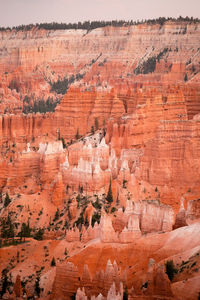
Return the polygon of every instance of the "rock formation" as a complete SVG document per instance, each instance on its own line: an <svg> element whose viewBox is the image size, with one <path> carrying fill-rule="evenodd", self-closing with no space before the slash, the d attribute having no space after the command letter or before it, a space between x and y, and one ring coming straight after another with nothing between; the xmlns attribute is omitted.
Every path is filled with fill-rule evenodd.
<svg viewBox="0 0 200 300"><path fill-rule="evenodd" d="M108 26L91 30L46 30L35 27L30 30L0 30L0 220L0 271L6 270L15 283L13 292L17 298L22 296L21 281L34 298L34 279L41 275L41 297L48 299L69 299L76 296L77 300L123 299L124 293L128 293L130 299L186 299L184 293L192 287L189 294L192 300L197 298L197 284L200 264L199 260L200 178L200 65L200 22L177 20L154 24L144 24L118 27ZM171 283L165 272L165 262L172 259L178 271ZM50 264L54 257L57 266ZM23 235L27 242L21 245ZM11 287L4 295L12 292Z"/></svg>

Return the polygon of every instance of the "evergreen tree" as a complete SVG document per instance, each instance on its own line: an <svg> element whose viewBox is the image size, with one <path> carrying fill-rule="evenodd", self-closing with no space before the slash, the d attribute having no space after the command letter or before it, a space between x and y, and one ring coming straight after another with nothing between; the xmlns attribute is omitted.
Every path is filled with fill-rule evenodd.
<svg viewBox="0 0 200 300"><path fill-rule="evenodd" d="M66 146L65 141L63 137L61 139L62 141L63 149L67 148L67 144Z"/></svg>
<svg viewBox="0 0 200 300"><path fill-rule="evenodd" d="M60 214L58 207L54 217L53 221L57 221L59 219L60 215Z"/></svg>
<svg viewBox="0 0 200 300"><path fill-rule="evenodd" d="M6 191L6 196L4 202L4 207L7 207L11 201L11 200L7 192Z"/></svg>
<svg viewBox="0 0 200 300"><path fill-rule="evenodd" d="M92 124L91 129L91 133L93 136L95 132L94 127Z"/></svg>
<svg viewBox="0 0 200 300"><path fill-rule="evenodd" d="M14 226L11 219L9 213L7 219L8 220L3 219L1 225L1 234L2 238L13 238L14 236Z"/></svg>
<svg viewBox="0 0 200 300"><path fill-rule="evenodd" d="M108 191L106 199L107 199L108 203L112 203L113 201L112 189L111 184L111 180L110 178L110 182Z"/></svg>
<svg viewBox="0 0 200 300"><path fill-rule="evenodd" d="M116 205L118 206L120 202L119 199L119 191L117 194Z"/></svg>
<svg viewBox="0 0 200 300"><path fill-rule="evenodd" d="M72 296L70 296L70 299L72 300L76 300L76 294L74 292Z"/></svg>
<svg viewBox="0 0 200 300"><path fill-rule="evenodd" d="M184 80L185 82L188 81L188 77L187 73L185 73Z"/></svg>
<svg viewBox="0 0 200 300"><path fill-rule="evenodd" d="M167 261L165 265L166 269L166 274L167 274L169 279L171 280L169 281L172 281L174 277L174 274L178 272L177 271L174 265L174 264L173 260L169 260L171 261Z"/></svg>
<svg viewBox="0 0 200 300"><path fill-rule="evenodd" d="M31 229L29 223L29 219L27 224L23 223L22 222L21 228L21 232L20 230L19 235L22 241L23 236L24 238L24 243L25 241L25 237L30 237L31 231Z"/></svg>
<svg viewBox="0 0 200 300"><path fill-rule="evenodd" d="M9 285L8 277L7 275L8 271L7 269L3 269L2 271L1 282L1 289L0 293L1 297L2 299L2 297L6 292L7 289Z"/></svg>
<svg viewBox="0 0 200 300"><path fill-rule="evenodd" d="M123 293L123 300L128 300L128 291L127 286L126 286Z"/></svg>
<svg viewBox="0 0 200 300"><path fill-rule="evenodd" d="M51 266L56 266L56 262L54 257L53 257L51 262Z"/></svg>
<svg viewBox="0 0 200 300"><path fill-rule="evenodd" d="M101 213L99 212L94 212L93 216L92 217L91 224L93 228L95 226L93 225L97 222L99 225L101 217Z"/></svg>
<svg viewBox="0 0 200 300"><path fill-rule="evenodd" d="M38 298L40 298L40 294L41 290L40 285L40 272L38 272L36 277L35 284L35 292Z"/></svg>
<svg viewBox="0 0 200 300"><path fill-rule="evenodd" d="M40 228L39 228L37 232L35 233L34 238L34 239L39 240L43 240L43 238L44 230Z"/></svg>
<svg viewBox="0 0 200 300"><path fill-rule="evenodd" d="M77 127L76 137L75 135L76 140L78 140L80 138L79 133L79 129Z"/></svg>

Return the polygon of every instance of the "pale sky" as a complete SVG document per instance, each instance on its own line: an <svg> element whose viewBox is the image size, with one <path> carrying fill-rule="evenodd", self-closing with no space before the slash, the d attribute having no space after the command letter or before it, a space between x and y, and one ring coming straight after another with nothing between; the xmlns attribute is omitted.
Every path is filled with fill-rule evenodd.
<svg viewBox="0 0 200 300"><path fill-rule="evenodd" d="M116 19L135 20L150 19L163 16L168 17L178 17L179 15L192 17L191 16L200 18L200 0L0 0L0 26L14 26L24 24L48 22L63 22L65 23L89 20L111 20Z"/></svg>

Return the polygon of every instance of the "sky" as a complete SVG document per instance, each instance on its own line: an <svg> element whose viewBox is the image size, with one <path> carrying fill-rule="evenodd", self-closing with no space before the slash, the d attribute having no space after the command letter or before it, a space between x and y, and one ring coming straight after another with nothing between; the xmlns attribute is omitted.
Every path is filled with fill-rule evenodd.
<svg viewBox="0 0 200 300"><path fill-rule="evenodd" d="M23 24L51 22L62 22L66 23L90 20L114 20L118 19L129 20L137 20L157 18L163 16L167 17L190 16L200 18L200 0L0 0L0 26L15 26Z"/></svg>

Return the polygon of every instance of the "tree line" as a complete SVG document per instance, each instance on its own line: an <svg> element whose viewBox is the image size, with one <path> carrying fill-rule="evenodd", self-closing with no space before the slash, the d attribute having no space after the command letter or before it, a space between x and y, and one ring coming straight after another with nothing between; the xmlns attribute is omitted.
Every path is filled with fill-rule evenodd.
<svg viewBox="0 0 200 300"><path fill-rule="evenodd" d="M127 21L123 20L101 21L88 21L73 23L59 23L55 22L47 23L38 23L34 24L22 25L10 27L0 27L0 31L10 31L14 30L19 31L29 31L33 29L33 28L49 30L54 30L79 29L83 29L89 31L97 28L109 26L118 27L124 26L128 26L142 24L158 24L162 25L166 23L164 22L171 21L185 22L194 23L199 23L200 19L186 16L186 17L179 16L178 18L174 18L168 17L169 18L161 17L154 19L142 20L132 21L134 20Z"/></svg>

